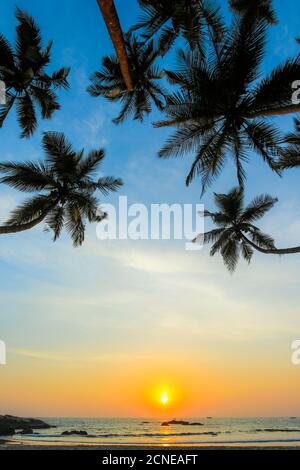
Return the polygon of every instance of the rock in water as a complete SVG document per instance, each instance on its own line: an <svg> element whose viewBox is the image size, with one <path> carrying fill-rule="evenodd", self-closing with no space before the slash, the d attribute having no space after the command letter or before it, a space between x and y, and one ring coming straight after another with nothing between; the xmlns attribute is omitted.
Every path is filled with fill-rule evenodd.
<svg viewBox="0 0 300 470"><path fill-rule="evenodd" d="M13 434L17 430L24 430L43 429L47 429L53 427L43 421L39 419L17 417L9 415L3 415L5 416L0 415L0 435L9 435ZM13 430L13 432L9 434L2 434L5 429Z"/></svg>
<svg viewBox="0 0 300 470"><path fill-rule="evenodd" d="M86 436L89 434L85 431L76 430L72 430L70 431L66 431L62 432L62 434L60 435L64 436L79 435Z"/></svg>
<svg viewBox="0 0 300 470"><path fill-rule="evenodd" d="M24 428L20 433L20 434L25 435L34 434L34 432L32 428Z"/></svg>
<svg viewBox="0 0 300 470"><path fill-rule="evenodd" d="M13 427L5 425L2 425L0 422L0 436L11 436L15 433L15 429Z"/></svg>
<svg viewBox="0 0 300 470"><path fill-rule="evenodd" d="M192 422L180 420L175 420L174 418L174 420L162 422L161 425L162 426L176 425L189 426L202 426L203 424L199 422Z"/></svg>

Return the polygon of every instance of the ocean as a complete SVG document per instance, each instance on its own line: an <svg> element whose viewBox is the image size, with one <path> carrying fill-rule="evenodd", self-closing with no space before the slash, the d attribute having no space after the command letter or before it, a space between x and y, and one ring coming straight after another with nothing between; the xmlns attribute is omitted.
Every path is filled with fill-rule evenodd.
<svg viewBox="0 0 300 470"><path fill-rule="evenodd" d="M186 419L190 422L197 422L197 425L177 425L162 426L159 419L115 419L54 418L42 418L43 420L57 427L45 430L37 430L34 434L26 435L15 435L12 439L23 442L32 441L37 443L43 441L54 444L100 444L108 446L113 444L156 445L214 445L273 445L280 444L291 445L300 442L300 418L289 417L291 418L199 418ZM72 430L83 431L87 432L88 436L80 436L76 435L62 436L63 432Z"/></svg>

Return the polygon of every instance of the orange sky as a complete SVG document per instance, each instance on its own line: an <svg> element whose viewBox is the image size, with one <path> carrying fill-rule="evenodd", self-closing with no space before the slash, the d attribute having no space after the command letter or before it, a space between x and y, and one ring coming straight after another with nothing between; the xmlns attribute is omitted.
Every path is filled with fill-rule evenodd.
<svg viewBox="0 0 300 470"><path fill-rule="evenodd" d="M44 358L27 358L12 353L11 358L18 358L14 366L0 368L1 379L0 400L3 411L10 413L44 416L79 416L156 417L167 419L177 417L218 416L244 416L293 415L300 405L299 391L300 381L300 369L292 365L286 369L278 356L262 365L249 357L244 364L231 363L227 358L221 362L197 360L192 365L188 363L188 357L170 358L163 361L157 358L135 358L134 362L109 360L105 363L90 359L66 363ZM169 403L164 407L161 402L161 394L165 391L169 396Z"/></svg>

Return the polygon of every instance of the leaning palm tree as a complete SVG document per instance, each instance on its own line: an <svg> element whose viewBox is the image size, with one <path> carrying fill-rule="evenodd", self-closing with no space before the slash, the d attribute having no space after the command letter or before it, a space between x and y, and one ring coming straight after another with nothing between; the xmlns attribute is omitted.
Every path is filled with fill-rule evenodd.
<svg viewBox="0 0 300 470"><path fill-rule="evenodd" d="M17 35L15 53L6 39L0 34L0 79L6 84L6 104L0 107L0 127L2 127L3 123L15 103L19 123L22 130L21 137L28 137L32 135L37 126L37 120L35 106L39 106L43 118L46 119L50 118L56 110L60 108L55 91L57 88L68 88L68 83L67 79L70 69L63 68L49 75L45 72L45 67L49 64L52 42L50 42L44 50L42 47L41 32L32 17L17 8L16 14L19 24L16 29Z"/></svg>
<svg viewBox="0 0 300 470"><path fill-rule="evenodd" d="M133 86L132 90L128 92L118 60L116 55L104 57L102 61L102 68L91 77L91 84L88 88L88 92L95 97L102 96L111 101L120 101L122 105L121 111L118 117L113 120L114 123L118 124L131 114L138 120L142 121L145 114L151 113L151 102L155 103L158 109L162 110L165 104L165 99L166 93L163 88L158 82L165 75L155 63L158 54L154 47L152 41L145 45L139 42L136 37L131 34L127 36L126 45Z"/></svg>
<svg viewBox="0 0 300 470"><path fill-rule="evenodd" d="M0 171L3 175L0 179L0 183L6 184L23 192L39 192L14 210L6 224L0 227L0 234L16 233L30 229L44 221L47 228L54 232L54 242L60 235L64 226L67 230L73 241L74 246L82 245L84 238L86 222L100 222L107 215L98 209L99 203L94 193L99 190L104 195L117 190L122 184L122 180L109 177L94 178L104 158L104 153L103 149L91 151L88 155L84 157L84 149L78 152L74 151L72 147L63 134L50 132L44 134L43 145L46 155L45 162L29 162L19 163L9 162L0 164Z"/></svg>
<svg viewBox="0 0 300 470"><path fill-rule="evenodd" d="M142 29L143 31L142 37L147 41L157 34L158 38L159 49L162 54L166 53L178 38L182 36L192 50L198 49L199 51L203 52L207 32L213 37L215 41L219 40L223 33L223 23L217 7L209 0L138 0L143 12L139 22L131 30Z"/></svg>
<svg viewBox="0 0 300 470"><path fill-rule="evenodd" d="M250 13L254 13L258 19L262 19L266 21L270 24L277 24L277 17L272 5L272 0L230 0L230 5L232 10L240 14Z"/></svg>
<svg viewBox="0 0 300 470"><path fill-rule="evenodd" d="M211 256L220 253L223 258L224 263L230 272L234 271L237 265L240 254L249 264L253 255L253 249L264 254L275 254L280 255L297 253L300 252L300 247L281 249L275 247L273 238L263 232L253 223L261 218L273 207L277 200L268 195L262 195L256 198L246 207L244 207L244 191L240 188L235 188L227 194L215 194L215 201L218 211L216 212L204 211L203 215L210 218L217 227L211 231L198 235L193 242L212 243L212 247L210 251Z"/></svg>
<svg viewBox="0 0 300 470"><path fill-rule="evenodd" d="M178 68L174 71L167 72L170 82L178 86L178 91L169 97L165 110L166 120L153 124L157 127L166 126L174 126L178 128L158 154L163 158L194 152L195 158L186 180L188 186L195 176L201 176L204 190L222 170L228 155L232 157L237 170L238 183L242 186L245 178L243 164L247 159L249 149L256 152L269 165L272 170L277 171L276 163L282 141L281 132L267 118L296 112L300 110L300 106L291 104L291 85L300 75L300 55L293 59L286 61L272 71L270 75L259 81L261 64L264 55L267 26L266 22L255 20L254 16L243 15L236 18L232 27L227 33L218 54L213 47L205 62L197 54L180 52Z"/></svg>

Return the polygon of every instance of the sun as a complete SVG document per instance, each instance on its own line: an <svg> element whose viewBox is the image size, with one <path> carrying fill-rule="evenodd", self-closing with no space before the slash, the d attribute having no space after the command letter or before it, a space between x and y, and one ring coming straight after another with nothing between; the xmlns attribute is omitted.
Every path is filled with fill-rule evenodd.
<svg viewBox="0 0 300 470"><path fill-rule="evenodd" d="M167 405L169 401L169 397L167 392L163 392L161 395L161 399L160 397L161 402L163 405Z"/></svg>

